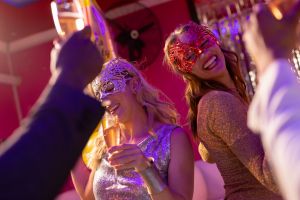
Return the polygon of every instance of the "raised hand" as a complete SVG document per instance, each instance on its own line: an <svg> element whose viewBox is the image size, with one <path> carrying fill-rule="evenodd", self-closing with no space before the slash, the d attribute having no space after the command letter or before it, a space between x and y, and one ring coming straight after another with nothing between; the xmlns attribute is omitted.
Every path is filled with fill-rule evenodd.
<svg viewBox="0 0 300 200"><path fill-rule="evenodd" d="M91 28L86 26L83 30L76 32L67 40L66 40L58 51L57 60L55 61L51 61L52 65L54 65L56 69L52 69L52 71L59 71L59 80L64 83L77 88L82 89L96 77L100 72L102 67L103 61L102 56L94 43L90 40L91 32Z"/></svg>
<svg viewBox="0 0 300 200"><path fill-rule="evenodd" d="M295 46L297 42L300 38L297 38L297 25L299 21L300 13L300 1L298 1L291 10L291 11L284 15L282 19L278 20L273 16L271 12L266 5L260 5L256 7L254 13L250 17L249 22L244 22L245 33L243 38L246 43L247 49L253 58L256 63L259 74L263 73L267 66L269 66L274 59L283 58L289 58L291 51Z"/></svg>

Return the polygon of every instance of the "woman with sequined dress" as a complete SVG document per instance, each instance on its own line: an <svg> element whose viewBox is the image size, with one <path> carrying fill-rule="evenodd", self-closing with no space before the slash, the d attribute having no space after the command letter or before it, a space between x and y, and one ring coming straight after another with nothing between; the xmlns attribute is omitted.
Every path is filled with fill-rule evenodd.
<svg viewBox="0 0 300 200"><path fill-rule="evenodd" d="M211 31L205 26L190 22L177 28L170 35L165 43L165 60L175 73L180 74L186 82L186 99L189 106L189 117L191 128L196 139L201 142L199 146L199 152L204 160L216 163L224 180L225 195L225 199L234 200L240 200L244 199L251 200L268 200L281 199L278 189L274 181L259 137L251 132L247 127L246 121L248 104L249 103L246 92L246 87L239 68L238 56L233 52L226 50L222 47L221 43Z"/></svg>
<svg viewBox="0 0 300 200"><path fill-rule="evenodd" d="M194 162L192 149L187 136L181 127L177 125L177 121L178 115L173 105L166 96L146 82L137 69L130 63L123 59L117 58L106 63L100 75L93 81L92 86L95 96L106 106L106 110L112 115L117 116L122 132L121 145L112 147L107 149L100 135L98 139L91 161L91 173L86 187L85 188L74 181L75 177L73 179L76 189L82 199L113 200L148 200L152 199L157 200L191 200L193 193L193 178ZM106 189L115 182L114 168L117 169L117 176L118 182L127 187L120 189Z"/></svg>

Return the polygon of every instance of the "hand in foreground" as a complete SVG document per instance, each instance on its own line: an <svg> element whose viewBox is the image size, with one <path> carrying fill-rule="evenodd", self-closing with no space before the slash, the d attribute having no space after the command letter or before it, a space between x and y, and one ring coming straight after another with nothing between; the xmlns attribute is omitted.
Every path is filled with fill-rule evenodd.
<svg viewBox="0 0 300 200"><path fill-rule="evenodd" d="M243 38L246 44L247 49L257 65L258 74L261 75L265 70L275 59L284 58L288 58L292 50L300 39L300 38L297 38L297 25L299 21L300 13L300 1L298 1L293 7L290 12L285 15L281 20L277 20L272 14L266 5L258 5L255 9L254 13L250 17L250 21L244 23L245 32Z"/></svg>
<svg viewBox="0 0 300 200"><path fill-rule="evenodd" d="M57 51L57 59L52 57L51 64L51 71L58 74L59 81L72 87L82 90L86 87L86 85L92 81L100 72L103 64L103 60L102 56L94 43L90 40L91 32L91 28L86 26L83 30L76 32L67 40L64 43L58 51L54 47L53 51ZM56 52L51 52L52 56Z"/></svg>
<svg viewBox="0 0 300 200"><path fill-rule="evenodd" d="M143 153L140 149L136 144L121 144L123 145L115 146L111 147L108 151L110 155L108 159L111 166L112 166L116 169L134 169L137 171L141 171L148 167L149 166L149 162L148 158L145 157Z"/></svg>

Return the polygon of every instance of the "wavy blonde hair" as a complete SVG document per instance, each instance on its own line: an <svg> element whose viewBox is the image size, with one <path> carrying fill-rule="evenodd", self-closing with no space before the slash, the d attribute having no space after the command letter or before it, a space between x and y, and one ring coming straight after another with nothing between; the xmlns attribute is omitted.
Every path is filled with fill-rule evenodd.
<svg viewBox="0 0 300 200"><path fill-rule="evenodd" d="M140 71L131 63L121 58L116 58L104 64L104 70L107 65L114 63L117 65L122 65L128 73L131 78L136 77L139 81L139 86L136 92L136 98L139 104L142 105L147 115L149 131L150 134L155 134L152 129L154 122L158 121L162 123L178 125L179 118L179 114L175 108L174 103L160 90L155 88L145 80ZM99 134L95 141L95 147L91 153L89 157L89 162L88 167L96 167L100 162L103 154L106 150L106 146L102 134ZM93 91L94 94L99 93L100 86L97 91ZM100 78L102 74L101 75L96 78Z"/></svg>

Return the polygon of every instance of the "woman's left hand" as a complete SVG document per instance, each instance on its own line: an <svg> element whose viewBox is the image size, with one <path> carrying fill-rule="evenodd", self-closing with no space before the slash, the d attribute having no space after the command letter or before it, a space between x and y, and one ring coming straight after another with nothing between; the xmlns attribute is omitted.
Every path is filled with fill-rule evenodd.
<svg viewBox="0 0 300 200"><path fill-rule="evenodd" d="M137 171L141 171L148 167L148 164L149 160L144 155L140 148L135 144L122 144L120 145L111 147L107 152L111 155L107 158L111 166L118 170L125 169L130 169L134 168Z"/></svg>

